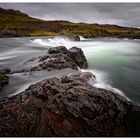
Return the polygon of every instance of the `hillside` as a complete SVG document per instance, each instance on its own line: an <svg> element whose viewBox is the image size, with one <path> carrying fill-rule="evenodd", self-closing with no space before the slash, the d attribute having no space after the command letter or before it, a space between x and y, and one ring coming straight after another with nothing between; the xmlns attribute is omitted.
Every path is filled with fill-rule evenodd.
<svg viewBox="0 0 140 140"><path fill-rule="evenodd" d="M59 20L52 21L48 21L42 20L28 16L28 15L17 10L7 9L0 8L0 37L13 37L32 36L44 36L63 35L71 34L76 35L82 35L82 36L87 38L94 37L102 37L106 36L117 37L139 38L140 38L140 29L134 28L122 27L115 25L102 25L96 24L78 23L74 23L67 21L57 21Z"/></svg>

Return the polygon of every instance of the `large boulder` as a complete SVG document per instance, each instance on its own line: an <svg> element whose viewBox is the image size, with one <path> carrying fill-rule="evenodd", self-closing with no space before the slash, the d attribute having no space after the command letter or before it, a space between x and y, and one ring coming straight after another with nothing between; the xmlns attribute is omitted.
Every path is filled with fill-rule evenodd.
<svg viewBox="0 0 140 140"><path fill-rule="evenodd" d="M73 59L77 65L78 66L81 68L87 68L88 66L88 64L85 56L84 55L84 54L81 48L73 47L70 49L69 50L72 60Z"/></svg>
<svg viewBox="0 0 140 140"><path fill-rule="evenodd" d="M63 53L54 53L54 54L43 56L45 57L41 57L39 61L40 61L42 62L38 65L32 68L31 71L33 71L47 69L48 71L56 69L70 68L78 70L78 67L77 66L71 58L67 55Z"/></svg>
<svg viewBox="0 0 140 140"><path fill-rule="evenodd" d="M102 89L95 88L83 81L68 77L62 78L51 78L30 86L27 90L13 97L9 98L2 98L0 101L0 136L79 136L116 136L140 136L140 126L138 122L140 122L140 108L135 106L123 97L112 92Z"/></svg>
<svg viewBox="0 0 140 140"><path fill-rule="evenodd" d="M59 47L54 47L49 49L48 52L50 54L54 54L55 53L56 54L61 53L65 54L69 54L67 49L65 48L67 47L61 46L57 46Z"/></svg>
<svg viewBox="0 0 140 140"><path fill-rule="evenodd" d="M67 50L64 46L60 46L58 47L50 48L48 51L48 55L43 56L39 58L39 64L37 64L37 66L32 67L31 71L41 70L45 69L50 70L57 69L70 68L78 70L78 67L83 68L87 68L87 65L88 67L87 61L82 50L79 48L74 47L69 50Z"/></svg>

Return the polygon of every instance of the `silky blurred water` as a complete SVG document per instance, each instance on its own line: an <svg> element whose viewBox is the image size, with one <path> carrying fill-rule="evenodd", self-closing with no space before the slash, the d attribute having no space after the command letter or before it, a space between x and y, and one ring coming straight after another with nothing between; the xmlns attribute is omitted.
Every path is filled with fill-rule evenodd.
<svg viewBox="0 0 140 140"><path fill-rule="evenodd" d="M30 67L30 64L26 63L29 59L43 55L47 54L47 51L49 48L63 45L67 47L68 49L74 46L80 47L83 51L88 61L89 65L88 71L92 71L96 75L97 79L97 87L103 87L107 88L112 87L123 93L128 98L136 103L140 104L140 40L130 40L126 39L108 38L86 39L81 37L81 41L76 42L72 41L65 37L28 37L24 38L0 38L0 66L3 68L8 67L14 71L15 70L25 69ZM25 74L15 75L10 75L11 79L18 77L20 82L16 82L12 85L5 87L0 93L2 96L11 94L18 92L18 84L20 84L20 88L23 90L32 83L34 83L44 78L44 72L40 72L37 76L33 73L26 77ZM61 76L64 73L68 73L67 69L66 71L62 71ZM54 72L53 75L59 72ZM17 89L13 91L12 89ZM10 90L7 90L8 87ZM47 73L46 76L47 78Z"/></svg>

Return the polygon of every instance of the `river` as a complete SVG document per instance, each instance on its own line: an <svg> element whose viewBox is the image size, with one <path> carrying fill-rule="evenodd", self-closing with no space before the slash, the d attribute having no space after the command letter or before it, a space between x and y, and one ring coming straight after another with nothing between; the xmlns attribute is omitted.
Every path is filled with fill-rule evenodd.
<svg viewBox="0 0 140 140"><path fill-rule="evenodd" d="M47 50L52 47L63 45L67 47L68 49L74 46L80 47L83 51L88 61L89 67L87 70L81 70L84 71L89 71L93 72L96 76L96 83L93 85L100 88L105 88L111 90L113 90L123 95L135 103L140 104L140 40L135 40L112 38L101 38L87 39L80 37L81 40L76 42L69 39L65 37L24 37L20 38L0 38L0 64L1 68L9 68L14 71L31 68L30 63L26 63L29 59L43 55L47 54ZM56 76L66 75L73 70L67 69L59 71L46 72L46 71L26 73L25 72L21 73L17 73L10 75L10 83L2 89L0 93L0 97L12 95L16 94L24 90L31 84L38 82L47 77Z"/></svg>

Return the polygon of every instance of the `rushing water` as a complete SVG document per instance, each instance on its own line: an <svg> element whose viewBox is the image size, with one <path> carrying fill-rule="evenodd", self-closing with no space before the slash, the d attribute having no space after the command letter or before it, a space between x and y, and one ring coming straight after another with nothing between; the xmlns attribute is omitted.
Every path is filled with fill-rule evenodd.
<svg viewBox="0 0 140 140"><path fill-rule="evenodd" d="M140 104L140 40L133 40L123 39L109 38L87 39L80 37L81 41L77 42L74 42L64 37L45 38L47 37L29 38L10 38L0 39L0 67L8 67L13 70L18 70L30 67L30 63L26 63L29 59L46 54L48 49L52 47L63 45L67 47L68 49L74 46L80 47L84 52L89 64L89 71L93 72L96 76L97 82L94 86L102 88L105 88L117 91L118 93L123 94L128 98L136 103ZM17 93L25 89L31 84L41 80L47 77L66 74L72 70L67 70L48 72L44 71L40 72L24 73L21 74L17 73L10 75L10 84L1 91L0 96L4 96Z"/></svg>

